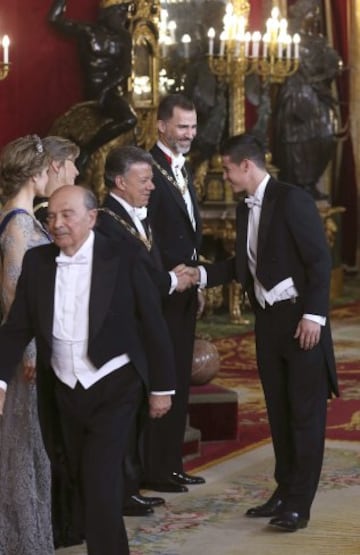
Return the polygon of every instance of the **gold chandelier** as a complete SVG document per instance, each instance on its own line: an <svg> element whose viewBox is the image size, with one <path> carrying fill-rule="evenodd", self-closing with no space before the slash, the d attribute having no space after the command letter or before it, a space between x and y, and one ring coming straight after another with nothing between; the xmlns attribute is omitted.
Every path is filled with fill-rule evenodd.
<svg viewBox="0 0 360 555"><path fill-rule="evenodd" d="M249 2L242 0L230 0L226 6L223 22L223 29L219 38L219 52L214 55L214 48L215 30L211 28L208 32L208 54L209 66L214 75L226 81L230 88L230 134L243 133L245 126L245 104L244 77L254 72L270 83L280 83L298 70L300 59L299 50L300 36L296 33L292 36L287 33L288 21L284 18L280 18L280 9L275 5L271 11L271 16L266 22L266 32L262 35L258 30L251 33L247 31L247 27L250 8Z"/></svg>
<svg viewBox="0 0 360 555"><path fill-rule="evenodd" d="M266 23L266 32L262 35L258 30L251 33L246 31L249 11L249 3L239 0L229 1L226 6L225 15L223 19L223 29L220 35L220 44L219 53L214 57L214 46L215 30L211 27L208 32L209 46L208 53L212 70L219 76L231 76L236 67L240 66L241 72L247 75L254 72L275 82L281 82L286 78L297 71L299 64L299 50L300 36L296 32L292 37L287 31L288 23L285 18L280 18L280 12L278 6L272 7L271 16Z"/></svg>

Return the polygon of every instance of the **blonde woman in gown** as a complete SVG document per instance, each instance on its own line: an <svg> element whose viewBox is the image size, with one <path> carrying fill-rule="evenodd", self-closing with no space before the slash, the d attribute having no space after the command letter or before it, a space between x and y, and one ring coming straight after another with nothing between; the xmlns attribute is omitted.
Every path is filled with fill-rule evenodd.
<svg viewBox="0 0 360 555"><path fill-rule="evenodd" d="M54 551L51 517L51 500L50 465L42 441L37 412L37 399L35 385L35 346L32 341L28 346L21 365L18 369L15 377L8 385L4 413L0 421L0 555L52 555ZM5 201L0 216L0 252L1 256L0 273L0 295L2 318L5 319L13 300L24 254L27 249L46 243L50 240L45 230L33 215L33 201L36 195L43 196L48 179L47 173L49 161L41 140L35 134L15 140L4 148L0 156L0 182L2 197Z"/></svg>

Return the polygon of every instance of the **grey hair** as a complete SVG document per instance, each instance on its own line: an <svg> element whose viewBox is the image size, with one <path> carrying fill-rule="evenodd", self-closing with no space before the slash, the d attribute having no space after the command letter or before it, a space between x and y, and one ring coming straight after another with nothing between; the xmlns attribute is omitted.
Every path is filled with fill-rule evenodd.
<svg viewBox="0 0 360 555"><path fill-rule="evenodd" d="M142 163L148 164L149 166L153 166L153 159L151 154L140 148L135 146L126 146L112 149L106 159L104 177L105 185L110 189L114 188L115 184L115 179L118 175L123 176L128 172L133 164Z"/></svg>

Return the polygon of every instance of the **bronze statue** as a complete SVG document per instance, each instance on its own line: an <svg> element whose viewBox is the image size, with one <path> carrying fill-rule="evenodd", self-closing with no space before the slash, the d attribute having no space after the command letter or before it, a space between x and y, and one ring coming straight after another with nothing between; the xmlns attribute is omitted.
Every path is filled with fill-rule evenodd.
<svg viewBox="0 0 360 555"><path fill-rule="evenodd" d="M132 0L101 0L98 18L95 23L81 22L66 18L66 0L54 0L49 13L49 20L57 30L76 39L78 47L81 65L84 73L85 95L88 100L95 100L106 122L95 134L87 144L81 148L81 152L77 162L80 170L84 168L91 154L106 143L133 128L137 122L136 114L125 98L127 81L131 74L132 37L127 27L129 9L132 5Z"/></svg>
<svg viewBox="0 0 360 555"><path fill-rule="evenodd" d="M295 31L300 29L301 40L300 47L300 69L285 81L281 88L277 99L274 122L275 129L274 160L279 169L279 178L307 189L317 199L325 198L316 186L333 155L335 150L337 126L336 102L331 90L331 83L341 70L341 61L337 52L327 44L325 37L320 32L320 5L318 0L298 0L289 9L289 23Z"/></svg>

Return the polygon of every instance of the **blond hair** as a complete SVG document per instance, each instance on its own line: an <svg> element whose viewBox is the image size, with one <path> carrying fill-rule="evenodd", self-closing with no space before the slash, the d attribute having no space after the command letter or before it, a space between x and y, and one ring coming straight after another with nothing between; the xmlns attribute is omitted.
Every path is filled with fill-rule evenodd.
<svg viewBox="0 0 360 555"><path fill-rule="evenodd" d="M4 200L15 196L28 181L29 179L38 175L49 165L49 157L45 150L41 139L36 135L28 135L14 140L7 144L2 150L0 156L0 179L1 195Z"/></svg>
<svg viewBox="0 0 360 555"><path fill-rule="evenodd" d="M71 141L63 137L57 136L46 136L42 141L43 145L51 160L63 163L68 159L75 161L79 155L80 151L79 147Z"/></svg>

